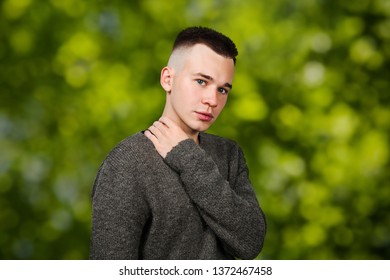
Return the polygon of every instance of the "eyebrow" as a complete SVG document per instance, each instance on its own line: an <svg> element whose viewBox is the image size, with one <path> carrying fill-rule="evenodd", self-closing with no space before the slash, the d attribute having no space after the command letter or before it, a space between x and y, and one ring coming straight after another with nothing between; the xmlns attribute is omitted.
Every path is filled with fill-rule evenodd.
<svg viewBox="0 0 390 280"><path fill-rule="evenodd" d="M197 73L193 75L196 76L200 76L206 79L206 80L213 81L214 81L214 78L206 74L204 74L200 72ZM223 85L229 88L232 89L232 84L228 83L226 83Z"/></svg>

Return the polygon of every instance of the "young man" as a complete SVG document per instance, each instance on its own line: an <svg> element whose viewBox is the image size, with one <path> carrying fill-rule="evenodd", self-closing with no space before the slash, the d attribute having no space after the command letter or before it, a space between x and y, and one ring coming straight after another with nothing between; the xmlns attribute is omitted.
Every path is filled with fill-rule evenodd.
<svg viewBox="0 0 390 280"><path fill-rule="evenodd" d="M184 30L177 36L168 64L161 72L160 82L166 93L166 102L162 117L146 130L129 137L123 141L110 153L101 166L96 177L92 194L93 206L92 234L90 253L90 259L254 259L262 249L266 230L265 218L259 206L248 176L248 171L242 151L236 143L223 138L204 133L217 118L225 105L232 86L237 51L233 42L225 36L211 29L202 27L193 27Z"/></svg>

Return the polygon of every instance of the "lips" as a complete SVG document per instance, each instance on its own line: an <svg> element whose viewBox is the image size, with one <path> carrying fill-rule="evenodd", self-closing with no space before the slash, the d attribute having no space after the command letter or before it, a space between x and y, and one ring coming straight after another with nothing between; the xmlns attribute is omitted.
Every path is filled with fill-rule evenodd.
<svg viewBox="0 0 390 280"><path fill-rule="evenodd" d="M205 121L211 121L214 117L211 113L205 112L195 112L200 120Z"/></svg>

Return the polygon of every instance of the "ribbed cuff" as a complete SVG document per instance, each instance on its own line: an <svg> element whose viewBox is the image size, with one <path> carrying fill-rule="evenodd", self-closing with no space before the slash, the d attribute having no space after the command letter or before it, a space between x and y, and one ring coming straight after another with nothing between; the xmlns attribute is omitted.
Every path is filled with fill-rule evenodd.
<svg viewBox="0 0 390 280"><path fill-rule="evenodd" d="M183 170L185 170L188 165L193 165L195 160L197 156L202 153L202 149L191 139L187 139L182 141L171 150L166 156L164 160L169 166L179 173Z"/></svg>

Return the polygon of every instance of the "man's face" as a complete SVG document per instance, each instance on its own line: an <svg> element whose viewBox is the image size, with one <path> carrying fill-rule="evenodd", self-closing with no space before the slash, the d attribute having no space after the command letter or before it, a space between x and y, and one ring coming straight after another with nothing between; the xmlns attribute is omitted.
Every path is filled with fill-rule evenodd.
<svg viewBox="0 0 390 280"><path fill-rule="evenodd" d="M164 112L167 116L177 123L187 134L193 134L198 132L207 130L217 118L227 102L228 94L231 89L234 73L234 63L232 59L224 57L216 53L208 47L202 44L197 44L179 56L180 62L176 63L176 67L172 72L169 88L164 87L167 92L167 100Z"/></svg>

